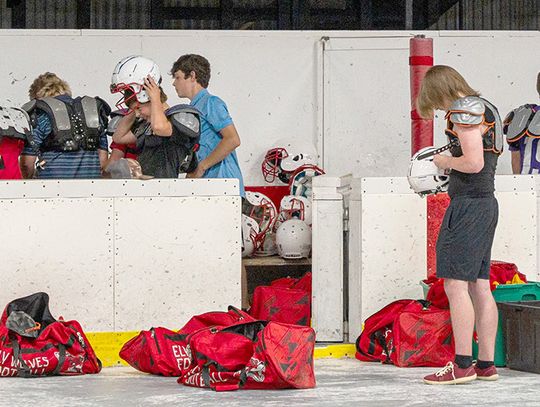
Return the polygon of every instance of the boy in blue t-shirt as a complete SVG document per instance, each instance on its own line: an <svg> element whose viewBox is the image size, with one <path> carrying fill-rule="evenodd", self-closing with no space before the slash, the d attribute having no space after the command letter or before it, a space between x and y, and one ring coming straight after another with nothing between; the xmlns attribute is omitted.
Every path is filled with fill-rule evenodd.
<svg viewBox="0 0 540 407"><path fill-rule="evenodd" d="M195 171L187 175L192 178L238 178L240 185L240 196L245 195L242 175L235 150L240 144L240 139L231 117L230 116L225 102L218 97L210 94L207 89L210 78L210 63L203 56L192 54L180 56L173 66L170 72L174 79L173 84L179 97L190 99L192 105L202 113L201 126L200 147L197 153L199 164Z"/></svg>

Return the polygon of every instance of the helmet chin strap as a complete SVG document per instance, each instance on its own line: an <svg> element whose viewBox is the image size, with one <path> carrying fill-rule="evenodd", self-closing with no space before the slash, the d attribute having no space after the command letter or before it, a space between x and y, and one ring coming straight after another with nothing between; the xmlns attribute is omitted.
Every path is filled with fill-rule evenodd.
<svg viewBox="0 0 540 407"><path fill-rule="evenodd" d="M441 153L455 146L457 146L456 147L460 145L459 139L455 139L451 141L446 145L432 151L427 152L418 156L416 160L422 160Z"/></svg>

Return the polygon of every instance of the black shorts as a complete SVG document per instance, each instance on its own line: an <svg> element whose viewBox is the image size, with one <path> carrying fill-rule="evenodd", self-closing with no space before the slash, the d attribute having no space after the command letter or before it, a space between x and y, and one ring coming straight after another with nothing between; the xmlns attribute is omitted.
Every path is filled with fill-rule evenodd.
<svg viewBox="0 0 540 407"><path fill-rule="evenodd" d="M452 199L442 222L436 246L437 262L436 276L440 278L447 278L466 281L475 281L479 279L489 279L490 273L491 250L498 219L498 204L496 199L492 196L483 198L458 197Z"/></svg>

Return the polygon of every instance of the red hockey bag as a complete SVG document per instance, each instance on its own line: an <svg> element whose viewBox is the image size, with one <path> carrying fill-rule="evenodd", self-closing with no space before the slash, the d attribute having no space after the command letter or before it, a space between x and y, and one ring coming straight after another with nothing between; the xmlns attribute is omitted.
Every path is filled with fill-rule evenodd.
<svg viewBox="0 0 540 407"><path fill-rule="evenodd" d="M228 312L209 312L193 317L177 332L162 327L152 328L147 331L142 331L135 337L125 343L119 353L120 357L137 370L144 372L158 375L178 377L189 368L191 360L187 345L187 339L188 335L198 330L211 326L228 326L239 322L254 321L250 315L229 305Z"/></svg>
<svg viewBox="0 0 540 407"><path fill-rule="evenodd" d="M297 278L287 277L274 280L270 284L271 286L280 287L284 287L294 289L302 290L310 293L311 295L312 289L312 272L307 272L301 278Z"/></svg>
<svg viewBox="0 0 540 407"><path fill-rule="evenodd" d="M394 350L393 331L394 320L404 307L417 301L408 299L404 299L390 303L379 311L367 318L364 324L364 328L356 342L356 352L355 357L362 361L380 361L384 363L392 363L391 356Z"/></svg>
<svg viewBox="0 0 540 407"><path fill-rule="evenodd" d="M311 273L306 273L301 279L288 278L284 278L272 281L271 286L260 286L256 287L253 297L253 303L249 313L257 320L265 320L305 326L310 326L311 310Z"/></svg>
<svg viewBox="0 0 540 407"><path fill-rule="evenodd" d="M310 388L315 387L315 378L313 364L313 354L315 342L315 334L312 328L265 321L258 321L234 325L229 327L202 329L190 335L188 341L192 357L191 368L177 381L185 385L209 388L220 391L243 389L259 389Z"/></svg>
<svg viewBox="0 0 540 407"><path fill-rule="evenodd" d="M449 361L454 360L455 354L452 328L449 310L434 307L423 301L414 301L402 308L394 320L393 327L393 351L391 355L392 363L400 367L436 367L443 366Z"/></svg>
<svg viewBox="0 0 540 407"><path fill-rule="evenodd" d="M49 296L45 293L41 292L12 301L6 307L0 319L0 376L8 376L31 377L55 375L76 375L98 373L101 369L101 363L95 354L80 325L77 321L57 321L51 314L49 308Z"/></svg>

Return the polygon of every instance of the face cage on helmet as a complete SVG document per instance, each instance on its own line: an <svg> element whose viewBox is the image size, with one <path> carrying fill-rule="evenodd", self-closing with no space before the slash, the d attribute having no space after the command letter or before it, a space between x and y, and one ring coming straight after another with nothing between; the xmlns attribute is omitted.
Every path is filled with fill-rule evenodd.
<svg viewBox="0 0 540 407"><path fill-rule="evenodd" d="M287 220L295 218L300 220L305 221L305 206L304 202L296 198L292 198L290 201L290 208L285 209L281 210L274 224L273 231L276 232L280 225ZM298 207L295 206L298 205Z"/></svg>
<svg viewBox="0 0 540 407"><path fill-rule="evenodd" d="M292 195L295 195L292 190L294 186L299 187L294 183L298 184L299 182L297 176L304 172L304 176L299 179L308 178L313 178L314 176L323 175L325 174L324 170L315 165L308 164L300 167L294 172L290 178L289 183L289 190ZM305 171L313 170L314 174L306 177ZM307 181L307 180L299 183L304 185Z"/></svg>
<svg viewBox="0 0 540 407"><path fill-rule="evenodd" d="M288 219L290 219L295 218L300 220L305 221L305 206L304 202L299 199L293 197L290 201L291 205L289 209L285 209L282 211L289 215Z"/></svg>
<svg viewBox="0 0 540 407"><path fill-rule="evenodd" d="M250 256L254 254L257 249L257 234L254 228L252 227L250 227L249 231L249 235L246 237L252 242L253 246L253 250Z"/></svg>
<svg viewBox="0 0 540 407"><path fill-rule="evenodd" d="M124 114L128 114L134 111L140 104L139 100L137 98L137 94L142 91L142 86L137 83L131 83L127 84L123 83L119 83L117 84L111 85L110 89L111 93L122 93L122 97L117 101L115 105L118 110L124 110L127 112ZM126 90L134 93L126 99L125 95ZM133 108L129 108L129 102L134 100L135 104L132 104ZM134 90L138 88L138 91Z"/></svg>
<svg viewBox="0 0 540 407"><path fill-rule="evenodd" d="M267 232L269 232L274 222L275 215L273 205L265 199L262 199L260 205L255 205L251 204L251 209L247 215L256 221L260 228L259 233L255 233L254 242L255 250L258 250L260 246L264 243L265 236Z"/></svg>
<svg viewBox="0 0 540 407"><path fill-rule="evenodd" d="M283 171L280 166L282 160L288 156L286 149L278 147L272 149L267 152L263 161L261 168L264 178L266 182L271 183L275 181L276 177L279 177Z"/></svg>
<svg viewBox="0 0 540 407"><path fill-rule="evenodd" d="M444 188L448 183L448 177L444 176L445 179L441 179L441 177L439 176L433 176L434 180L438 182L442 181L445 183L442 185L438 185L434 188L427 190L419 192L418 191L418 195L422 196L422 197L433 194L437 194L443 192L445 192Z"/></svg>

